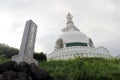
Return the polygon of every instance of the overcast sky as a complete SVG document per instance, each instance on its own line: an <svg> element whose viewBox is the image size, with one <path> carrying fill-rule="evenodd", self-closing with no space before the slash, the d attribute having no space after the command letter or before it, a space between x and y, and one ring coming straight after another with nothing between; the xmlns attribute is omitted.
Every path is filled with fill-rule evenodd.
<svg viewBox="0 0 120 80"><path fill-rule="evenodd" d="M32 19L38 26L36 42L35 46L35 50L36 52L40 52L42 51L48 54L53 51L55 44L55 42L60 35L62 34L61 29L65 27L66 27L66 16L69 11L73 16L73 20L76 26L84 33L93 40L95 47L103 46L110 50L112 55L116 56L116 55L120 54L120 6L120 0L0 0L0 43L4 43L10 45L8 46L14 47L19 49L20 47L21 42L25 25L26 21L30 19Z"/></svg>

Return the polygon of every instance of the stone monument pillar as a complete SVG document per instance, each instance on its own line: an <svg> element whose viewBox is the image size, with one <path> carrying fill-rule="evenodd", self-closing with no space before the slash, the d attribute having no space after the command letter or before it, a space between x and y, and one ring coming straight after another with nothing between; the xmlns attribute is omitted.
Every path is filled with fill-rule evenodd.
<svg viewBox="0 0 120 80"><path fill-rule="evenodd" d="M16 61L18 63L22 61L23 61L29 64L32 63L36 63L34 64L38 65L38 63L34 58L33 60L34 50L35 40L36 38L37 26L32 20L28 20L26 23L24 32L21 45L20 49L19 54L12 57L12 61Z"/></svg>

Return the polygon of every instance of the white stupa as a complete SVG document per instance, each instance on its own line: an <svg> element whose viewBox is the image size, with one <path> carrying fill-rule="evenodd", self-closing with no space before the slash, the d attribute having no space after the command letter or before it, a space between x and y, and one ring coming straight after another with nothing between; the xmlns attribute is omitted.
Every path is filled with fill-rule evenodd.
<svg viewBox="0 0 120 80"><path fill-rule="evenodd" d="M95 48L92 40L86 35L79 30L74 24L72 20L73 16L72 17L70 13L68 13L67 17L66 15L67 21L67 23L65 28L63 29L62 30L63 34L57 39L55 48L53 52L48 55L47 54L47 59L50 60L65 60L69 59L73 58L72 59L78 56L83 57L99 57L108 58L112 57L110 55L110 53L106 48L102 47Z"/></svg>

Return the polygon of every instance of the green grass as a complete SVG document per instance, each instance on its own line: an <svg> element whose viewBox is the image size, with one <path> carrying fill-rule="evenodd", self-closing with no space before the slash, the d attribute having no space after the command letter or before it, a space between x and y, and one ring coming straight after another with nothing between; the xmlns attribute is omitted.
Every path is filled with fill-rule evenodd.
<svg viewBox="0 0 120 80"><path fill-rule="evenodd" d="M120 80L120 59L111 59L111 60L99 58L75 58L77 59L72 59L65 61L64 60L54 61L42 62L44 61L39 62L39 67L43 68L45 70L52 76L56 79L54 80ZM6 61L7 61L11 60L6 58L0 55L0 64Z"/></svg>
<svg viewBox="0 0 120 80"><path fill-rule="evenodd" d="M0 53L0 64L4 62L11 60L5 57L3 57Z"/></svg>
<svg viewBox="0 0 120 80"><path fill-rule="evenodd" d="M62 78L59 80L120 80L120 60L112 59L113 60L108 60L100 58L77 58L73 60L61 61L63 60L56 61L40 62L39 61L39 66L46 70L53 76L57 77L58 78Z"/></svg>

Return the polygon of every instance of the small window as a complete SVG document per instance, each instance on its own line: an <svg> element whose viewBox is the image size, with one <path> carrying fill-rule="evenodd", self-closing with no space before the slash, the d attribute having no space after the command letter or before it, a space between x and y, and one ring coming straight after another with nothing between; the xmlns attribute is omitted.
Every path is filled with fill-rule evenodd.
<svg viewBox="0 0 120 80"><path fill-rule="evenodd" d="M74 42L75 43L68 43L67 42L66 47L77 46L87 46L87 43Z"/></svg>

